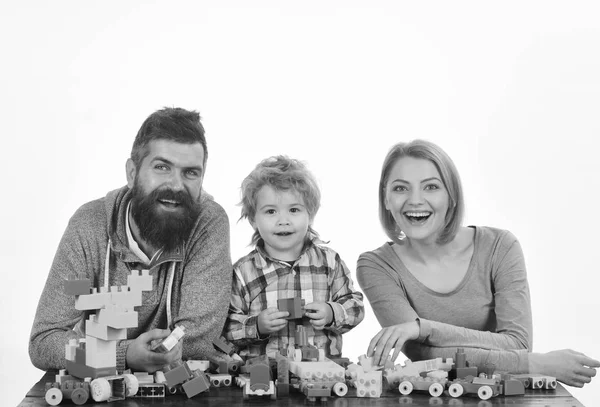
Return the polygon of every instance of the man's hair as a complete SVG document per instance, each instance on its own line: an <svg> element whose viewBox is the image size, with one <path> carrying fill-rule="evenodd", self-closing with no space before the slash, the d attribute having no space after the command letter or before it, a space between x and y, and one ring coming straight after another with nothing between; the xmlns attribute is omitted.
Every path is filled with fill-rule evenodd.
<svg viewBox="0 0 600 407"><path fill-rule="evenodd" d="M386 209L385 203L386 193L386 185L392 168L398 160L404 157L410 157L418 159L424 159L432 162L440 174L442 182L449 195L449 205L445 220L444 228L437 239L439 243L447 243L453 239L462 223L464 215L464 207L462 187L458 172L451 158L437 145L428 141L417 139L409 142L400 142L392 147L385 158L382 168L379 185L379 214L380 222L387 236L395 242L400 243L399 235L400 230L390 211Z"/></svg>
<svg viewBox="0 0 600 407"><path fill-rule="evenodd" d="M186 144L200 143L204 151L204 160L203 164L205 167L208 154L204 130L199 113L195 111L190 111L180 108L172 108L166 107L151 114L142 124L138 132L133 145L131 153L131 158L138 170L143 160L149 153L147 146L151 141L163 139Z"/></svg>
<svg viewBox="0 0 600 407"><path fill-rule="evenodd" d="M241 188L241 200L240 204L242 207L240 219L246 218L254 223L257 207L257 194L263 186L267 185L279 191L296 191L303 199L311 224L320 206L321 194L315 178L303 163L298 160L281 155L268 158L260 162L250 174L243 180ZM319 237L310 224L307 231L310 239ZM260 240L260 233L256 229L250 243L255 244Z"/></svg>

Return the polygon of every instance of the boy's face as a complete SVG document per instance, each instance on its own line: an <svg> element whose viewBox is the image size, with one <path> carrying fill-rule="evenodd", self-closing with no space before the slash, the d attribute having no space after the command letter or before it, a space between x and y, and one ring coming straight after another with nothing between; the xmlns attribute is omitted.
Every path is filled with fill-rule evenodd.
<svg viewBox="0 0 600 407"><path fill-rule="evenodd" d="M255 218L250 224L258 230L264 242L265 251L272 257L284 261L295 261L299 256L304 244L310 222L310 217L304 203L303 197L294 190L280 191L266 184L258 192Z"/></svg>

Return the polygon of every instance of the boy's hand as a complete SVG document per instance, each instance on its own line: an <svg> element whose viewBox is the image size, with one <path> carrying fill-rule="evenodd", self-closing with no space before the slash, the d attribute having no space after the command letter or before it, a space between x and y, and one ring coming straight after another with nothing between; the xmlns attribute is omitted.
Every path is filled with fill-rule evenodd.
<svg viewBox="0 0 600 407"><path fill-rule="evenodd" d="M181 359L182 353L182 345L181 340L169 353L158 353L150 350L152 342L156 340L164 339L170 334L170 330L154 329L141 335L128 345L126 356L127 367L134 370L152 373L163 368L165 365L169 365L175 361Z"/></svg>
<svg viewBox="0 0 600 407"><path fill-rule="evenodd" d="M287 320L282 318L289 316L289 312L285 311L280 311L276 308L267 308L261 312L258 316L257 321L257 327L260 335L266 335L275 332L279 331L287 325Z"/></svg>
<svg viewBox="0 0 600 407"><path fill-rule="evenodd" d="M333 311L331 307L328 303L324 302L315 302L308 304L304 307L306 311L305 314L310 320L311 324L315 330L322 330L326 325L330 324L333 320Z"/></svg>

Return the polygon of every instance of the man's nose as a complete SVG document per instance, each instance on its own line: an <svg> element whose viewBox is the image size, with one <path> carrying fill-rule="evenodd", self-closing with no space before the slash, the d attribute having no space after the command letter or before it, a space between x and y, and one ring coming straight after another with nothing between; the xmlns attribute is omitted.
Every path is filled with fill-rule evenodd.
<svg viewBox="0 0 600 407"><path fill-rule="evenodd" d="M184 189L184 185L182 175L181 173L177 171L173 171L170 178L169 182L171 189L172 189L176 191L182 190Z"/></svg>

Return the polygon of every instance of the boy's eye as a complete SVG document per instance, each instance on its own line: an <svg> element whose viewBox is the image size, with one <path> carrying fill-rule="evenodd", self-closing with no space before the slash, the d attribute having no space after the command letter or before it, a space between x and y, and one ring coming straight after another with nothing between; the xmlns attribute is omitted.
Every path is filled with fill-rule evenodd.
<svg viewBox="0 0 600 407"><path fill-rule="evenodd" d="M271 215L275 213L275 210L273 209L268 209L264 212L267 214Z"/></svg>

